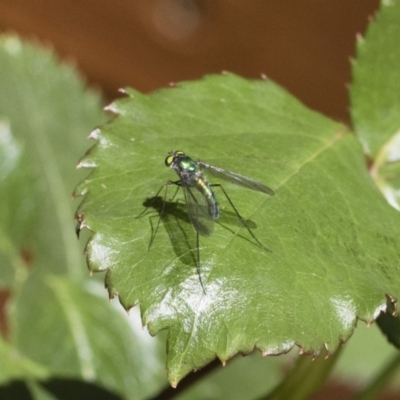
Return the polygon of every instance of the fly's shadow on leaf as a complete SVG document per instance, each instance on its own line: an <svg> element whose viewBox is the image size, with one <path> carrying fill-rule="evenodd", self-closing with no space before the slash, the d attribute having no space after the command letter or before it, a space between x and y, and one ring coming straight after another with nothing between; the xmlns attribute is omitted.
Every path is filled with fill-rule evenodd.
<svg viewBox="0 0 400 400"><path fill-rule="evenodd" d="M156 238L161 222L164 225L176 254L184 264L189 265L196 264L196 251L197 247L196 238L196 234L191 224L184 202L180 199L169 201L157 195L146 199L143 203L144 210L135 218L140 218L144 217L150 213L149 209L156 211L158 215L150 215L149 219L151 227L151 235L148 248L150 250ZM239 227L243 228L243 223L234 211L224 209L219 220L219 225L225 229L233 235L237 233L227 225ZM257 224L253 221L243 219L248 229L253 229L257 228ZM257 246L252 240L244 235L240 234L238 236L242 239ZM263 247L268 251L270 249ZM172 199L175 199L175 194Z"/></svg>
<svg viewBox="0 0 400 400"><path fill-rule="evenodd" d="M185 205L181 202L177 201L166 201L160 196L154 196L145 200L143 204L145 210L135 218L142 218L152 213L151 208L158 214L149 216L149 222L151 226L151 235L148 248L149 252L153 245L160 227L161 223L163 224L172 244L175 253L184 264L189 265L196 265L196 234L191 226Z"/></svg>
<svg viewBox="0 0 400 400"><path fill-rule="evenodd" d="M225 228L233 233L234 233L227 225L241 227L243 227L243 223L239 220L235 212L226 210L224 209L221 213L220 221L219 224ZM256 223L252 220L243 218L246 224L249 229L255 229L258 227Z"/></svg>

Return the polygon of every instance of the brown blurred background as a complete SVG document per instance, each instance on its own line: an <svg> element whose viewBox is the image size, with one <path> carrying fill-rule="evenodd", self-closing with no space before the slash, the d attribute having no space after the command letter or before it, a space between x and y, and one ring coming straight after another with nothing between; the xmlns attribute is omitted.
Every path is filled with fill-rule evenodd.
<svg viewBox="0 0 400 400"><path fill-rule="evenodd" d="M283 86L309 106L341 121L348 122L348 98L346 86L350 81L350 57L354 55L356 33L364 33L368 20L378 8L379 0L305 0L301 1L269 0L238 1L232 0L105 0L0 0L0 30L15 31L29 38L34 38L51 45L65 59L74 59L89 81L102 89L109 99L116 97L118 88L128 86L147 92L180 80L196 79L204 75L228 70L247 77L259 77L262 72Z"/></svg>

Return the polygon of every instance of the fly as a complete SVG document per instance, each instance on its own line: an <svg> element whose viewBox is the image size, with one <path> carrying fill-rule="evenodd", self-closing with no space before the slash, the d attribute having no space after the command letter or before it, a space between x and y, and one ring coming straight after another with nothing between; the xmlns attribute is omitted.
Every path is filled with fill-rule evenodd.
<svg viewBox="0 0 400 400"><path fill-rule="evenodd" d="M269 195L274 195L274 191L265 185L255 180L238 174L206 163L199 160L196 161L181 151L170 151L165 160L166 166L172 169L177 173L179 180L175 181L168 181L166 185L176 185L183 189L184 196L190 221L196 233L197 261L196 267L200 282L204 293L206 294L201 275L200 264L199 235L205 236L209 236L213 234L215 220L219 219L220 213L220 209L213 188L218 187L221 189L231 206L239 220L259 246L266 249L249 228L244 219L239 213L223 186L220 184L210 184L203 174L202 170L206 170L216 177L223 179L246 188L265 193ZM164 196L164 204L166 203L167 189ZM161 212L162 216L164 209L164 205Z"/></svg>

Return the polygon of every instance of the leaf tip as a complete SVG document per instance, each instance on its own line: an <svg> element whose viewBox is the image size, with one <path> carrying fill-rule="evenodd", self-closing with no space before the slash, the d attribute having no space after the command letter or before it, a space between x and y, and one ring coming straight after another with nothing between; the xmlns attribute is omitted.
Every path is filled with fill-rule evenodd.
<svg viewBox="0 0 400 400"><path fill-rule="evenodd" d="M112 103L104 107L104 110L108 112L110 112L116 114L117 114L118 111L116 107L115 103Z"/></svg>
<svg viewBox="0 0 400 400"><path fill-rule="evenodd" d="M358 45L360 45L364 43L365 41L365 40L363 36L359 31L357 34L356 32L356 40Z"/></svg>
<svg viewBox="0 0 400 400"><path fill-rule="evenodd" d="M80 224L76 224L75 228L75 232L78 239L79 239L80 235L81 228Z"/></svg>
<svg viewBox="0 0 400 400"><path fill-rule="evenodd" d="M118 297L118 292L106 282L105 283L105 287L108 292L109 301L112 301L117 295ZM131 307L127 307L122 301L120 297L119 300L120 303L127 312Z"/></svg>
<svg viewBox="0 0 400 400"><path fill-rule="evenodd" d="M99 140L100 133L100 129L98 128L93 129L90 133L89 132L88 139L96 140Z"/></svg>
<svg viewBox="0 0 400 400"><path fill-rule="evenodd" d="M82 212L78 212L75 216L76 225L75 228L75 232L79 240L81 230L88 227L85 222L84 217L84 213Z"/></svg>
<svg viewBox="0 0 400 400"><path fill-rule="evenodd" d="M320 352L318 351L314 351L311 355L312 362L313 361L317 360L316 359L320 354Z"/></svg>

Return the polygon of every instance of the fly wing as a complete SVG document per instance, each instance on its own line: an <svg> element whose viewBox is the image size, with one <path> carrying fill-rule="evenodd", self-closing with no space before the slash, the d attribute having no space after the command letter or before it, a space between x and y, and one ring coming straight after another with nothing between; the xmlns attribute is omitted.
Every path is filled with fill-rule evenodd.
<svg viewBox="0 0 400 400"><path fill-rule="evenodd" d="M201 168L205 168L213 175L217 177L233 183L249 189L266 193L270 195L275 195L274 191L270 188L262 183L255 180L233 172L225 170L221 168L210 165L201 161L196 162Z"/></svg>
<svg viewBox="0 0 400 400"><path fill-rule="evenodd" d="M207 202L205 196L200 193L199 191L194 188L187 186L182 185L183 190L186 203L188 211L190 221L195 230L202 236L209 236L213 233L214 227L214 219L210 216Z"/></svg>

